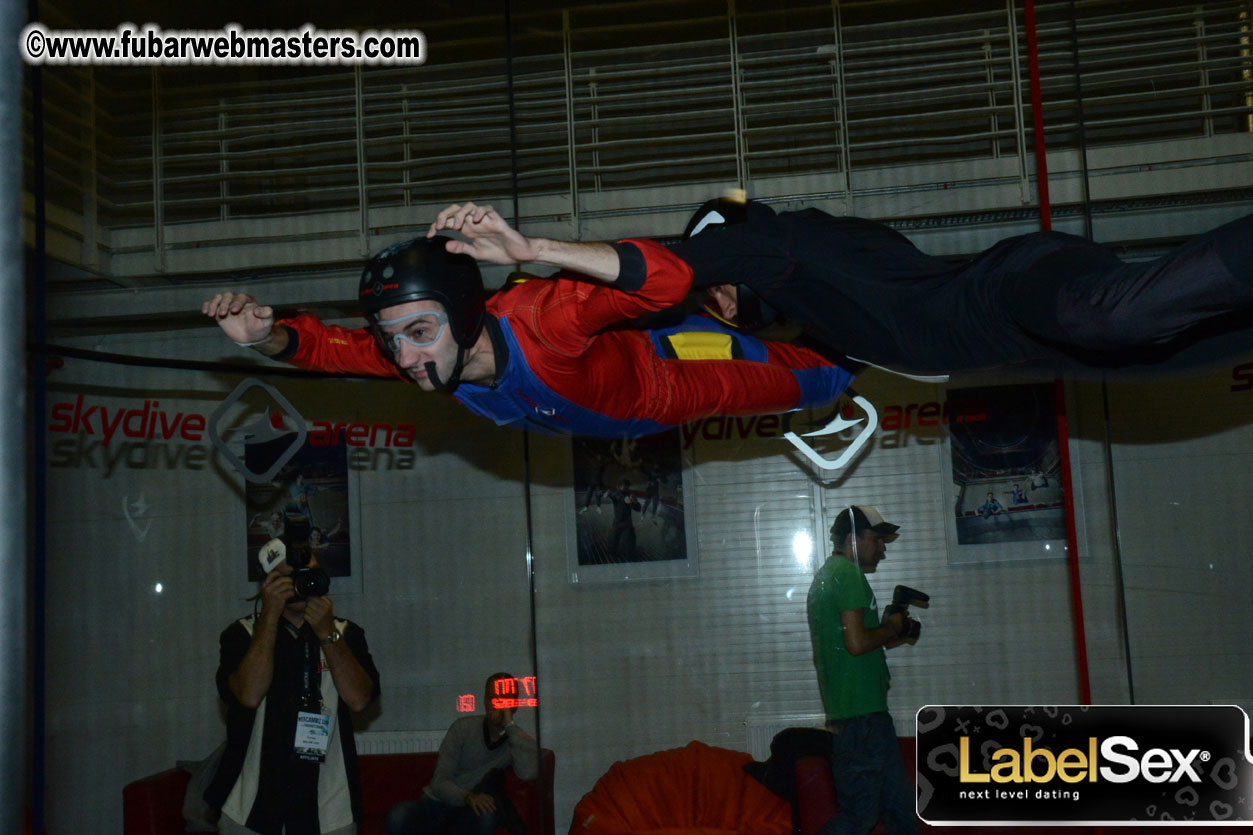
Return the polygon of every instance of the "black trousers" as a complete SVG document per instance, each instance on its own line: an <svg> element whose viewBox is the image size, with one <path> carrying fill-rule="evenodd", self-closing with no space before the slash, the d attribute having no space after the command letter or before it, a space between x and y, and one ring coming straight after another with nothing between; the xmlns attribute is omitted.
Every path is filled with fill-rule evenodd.
<svg viewBox="0 0 1253 835"><path fill-rule="evenodd" d="M710 229L670 248L693 268L695 288L725 283L749 286L783 316L803 326L817 343L855 359L919 373L942 373L1000 366L1070 373L1085 369L1189 367L1253 350L1253 214L1197 236L1158 260L1127 264L1102 246L1069 234L1048 231L1009 238L965 262L955 263L924 254L902 235L881 223L809 210L777 214L752 203L749 219L742 224Z"/></svg>

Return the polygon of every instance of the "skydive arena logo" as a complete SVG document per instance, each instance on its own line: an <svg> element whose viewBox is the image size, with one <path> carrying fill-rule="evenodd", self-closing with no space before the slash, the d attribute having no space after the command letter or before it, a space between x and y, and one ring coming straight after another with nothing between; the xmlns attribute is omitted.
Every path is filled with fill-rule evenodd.
<svg viewBox="0 0 1253 835"><path fill-rule="evenodd" d="M1162 825L1253 821L1253 762L1248 755L1249 725L1242 709L1234 706L926 706L917 713L917 755L918 815L930 824L1115 825L1131 822Z"/></svg>
<svg viewBox="0 0 1253 835"><path fill-rule="evenodd" d="M243 381L227 396L210 417L208 430L211 441L223 457L249 481L261 483L270 481L275 475L303 446L308 435L307 423L291 403L274 387L260 380L250 378Z"/></svg>

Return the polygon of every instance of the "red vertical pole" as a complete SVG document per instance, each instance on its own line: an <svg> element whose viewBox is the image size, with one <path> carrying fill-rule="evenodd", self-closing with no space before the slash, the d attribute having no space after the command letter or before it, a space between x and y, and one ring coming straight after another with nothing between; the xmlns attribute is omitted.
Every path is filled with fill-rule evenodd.
<svg viewBox="0 0 1253 835"><path fill-rule="evenodd" d="M1072 474L1069 451L1068 419L1066 413L1064 383L1060 380L1055 380L1055 402L1060 458L1062 473L1063 499L1066 521L1067 556L1072 604L1072 611L1080 700L1083 705L1091 704L1090 684L1079 563Z"/></svg>
<svg viewBox="0 0 1253 835"><path fill-rule="evenodd" d="M1073 480L1070 462L1068 425L1064 385L1060 379L1055 384L1055 402L1066 526L1067 552L1080 702L1086 705L1091 703L1090 685L1075 516ZM1025 0L1025 19L1038 193L1041 230L1051 230L1051 219L1046 152L1043 122L1042 101L1034 0Z"/></svg>

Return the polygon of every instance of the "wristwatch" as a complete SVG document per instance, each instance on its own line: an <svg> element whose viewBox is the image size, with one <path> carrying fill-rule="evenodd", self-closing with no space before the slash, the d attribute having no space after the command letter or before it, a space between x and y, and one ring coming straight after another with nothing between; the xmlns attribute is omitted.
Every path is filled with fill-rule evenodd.
<svg viewBox="0 0 1253 835"><path fill-rule="evenodd" d="M333 629L326 638L321 639L320 643L324 646L338 642L342 637L342 633L337 629Z"/></svg>

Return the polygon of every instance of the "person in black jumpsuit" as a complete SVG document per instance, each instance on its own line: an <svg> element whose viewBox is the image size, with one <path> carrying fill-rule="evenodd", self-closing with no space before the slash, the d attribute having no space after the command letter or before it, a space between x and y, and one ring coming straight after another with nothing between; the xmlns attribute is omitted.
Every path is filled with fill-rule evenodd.
<svg viewBox="0 0 1253 835"><path fill-rule="evenodd" d="M889 226L856 217L835 217L815 209L778 213L757 202L739 203L724 199L707 203L693 218L683 241L669 247L694 269L693 288L737 285L742 299L759 298L765 316L740 316L740 326L750 331L776 313L802 326L814 341L856 360L893 369L922 374L1005 367L1064 373L1120 368L1186 368L1253 350L1253 214L1195 237L1162 258L1145 263L1125 263L1101 245L1065 233L1043 232L1009 238L959 264L926 254ZM709 211L720 211L726 222L711 222L702 230L698 224Z"/></svg>

